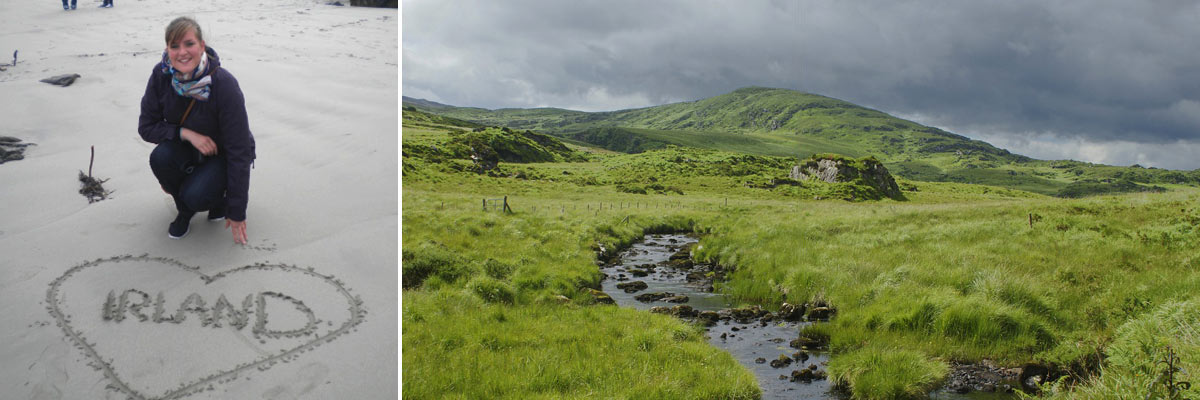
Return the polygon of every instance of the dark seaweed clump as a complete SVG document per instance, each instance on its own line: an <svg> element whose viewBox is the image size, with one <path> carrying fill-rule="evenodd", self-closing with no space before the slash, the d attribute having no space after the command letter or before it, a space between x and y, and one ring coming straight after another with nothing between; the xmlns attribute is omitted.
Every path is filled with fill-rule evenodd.
<svg viewBox="0 0 1200 400"><path fill-rule="evenodd" d="M80 170L78 179L82 183L79 192L89 200L89 204L106 199L112 193L103 188L102 183L107 182L109 179L99 180L87 175L86 175Z"/></svg>

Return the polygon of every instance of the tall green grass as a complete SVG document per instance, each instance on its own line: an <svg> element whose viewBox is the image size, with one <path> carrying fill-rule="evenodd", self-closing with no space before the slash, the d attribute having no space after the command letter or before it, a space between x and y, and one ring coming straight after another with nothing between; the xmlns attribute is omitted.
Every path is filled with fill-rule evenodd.
<svg viewBox="0 0 1200 400"><path fill-rule="evenodd" d="M925 397L931 390L945 378L949 371L946 364L930 359L920 352L896 348L868 347L844 354L828 363L829 377L837 386L842 387L857 399L901 399Z"/></svg>
<svg viewBox="0 0 1200 400"><path fill-rule="evenodd" d="M415 151L404 159L402 243L404 395L416 398L741 398L757 396L752 377L721 351L704 343L694 329L669 318L592 304L600 278L596 255L608 256L649 232L692 230L705 234L693 255L699 261L720 263L734 270L718 288L740 302L773 308L784 302L827 301L839 310L831 322L811 326L808 333L830 337L835 378L865 398L889 398L925 392L941 378L947 361L991 359L1010 367L1032 362L1090 368L1099 355L1109 356L1101 375L1078 389L1063 388L1060 396L1102 397L1106 392L1136 394L1152 371L1146 369L1164 344L1172 344L1190 372L1200 351L1190 337L1200 282L1200 195L1194 188L1072 200L1056 199L1010 189L957 183L901 182L909 202L811 201L815 188L759 188L753 183L783 170L775 158L678 149L631 156L595 154L590 162L500 165L505 174L481 175L460 168L462 160L438 159L436 153ZM405 145L436 147L446 132L426 127L405 138ZM481 210L481 199L508 195L514 214ZM649 187L653 183L681 191L622 191L618 185ZM875 374L863 367L878 361L888 372Z"/></svg>
<svg viewBox="0 0 1200 400"><path fill-rule="evenodd" d="M589 289L600 287L596 256L611 256L648 232L690 231L697 228L694 218L647 208L565 211L563 203L582 199L510 197L515 213L491 212L463 204L480 198L475 196L410 191L405 193L402 260L403 388L404 398L542 398L753 399L760 395L753 375L728 354L707 344L699 328L669 317L610 306L592 305L595 300Z"/></svg>
<svg viewBox="0 0 1200 400"><path fill-rule="evenodd" d="M1030 361L1084 369L1116 334L1115 328L1164 304L1191 298L1200 288L1200 221L1197 217L1197 194L1185 192L1095 198L1075 201L1049 200L1006 201L959 204L830 205L791 215L741 215L719 223L697 248L697 258L737 267L730 281L719 287L740 300L753 303L804 302L821 297L840 310L833 322L809 328L830 336L835 360L864 348L901 348L935 357L968 361L986 358L1016 366Z"/></svg>
<svg viewBox="0 0 1200 400"><path fill-rule="evenodd" d="M1168 302L1157 307L1152 311L1127 322L1116 330L1113 342L1107 349L1108 358L1101 374L1077 388L1054 387L1050 399L1084 398L1101 399L1172 399L1164 377L1168 366L1163 362L1169 347L1180 360L1176 365L1181 369L1175 374L1174 382L1190 382L1191 387L1181 391L1176 398L1200 398L1200 351L1200 300L1194 298L1189 300Z"/></svg>
<svg viewBox="0 0 1200 400"><path fill-rule="evenodd" d="M700 329L669 317L610 306L585 307L554 305L532 305L512 306L489 303L466 290L405 291L403 298L403 394L406 399L525 399L530 398L561 399L624 398L653 399L753 399L761 395L752 374L740 367L730 354L713 349L703 338Z"/></svg>

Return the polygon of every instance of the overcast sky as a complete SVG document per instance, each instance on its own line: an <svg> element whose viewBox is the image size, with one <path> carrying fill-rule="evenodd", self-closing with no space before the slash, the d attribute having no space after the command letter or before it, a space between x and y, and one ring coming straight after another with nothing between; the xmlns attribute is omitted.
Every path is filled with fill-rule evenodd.
<svg viewBox="0 0 1200 400"><path fill-rule="evenodd" d="M1191 170L1200 167L1200 1L1055 1L1033 0L975 1L740 1L656 0L652 1L510 0L492 1L404 0L402 4L402 94L452 105L492 108L556 107L586 111L609 111L708 98L748 86L787 88L834 97L991 143L1030 157Z"/></svg>

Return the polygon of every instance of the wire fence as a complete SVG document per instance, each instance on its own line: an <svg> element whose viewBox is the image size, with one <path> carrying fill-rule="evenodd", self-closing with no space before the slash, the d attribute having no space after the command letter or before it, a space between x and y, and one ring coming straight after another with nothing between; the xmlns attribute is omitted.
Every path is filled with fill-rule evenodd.
<svg viewBox="0 0 1200 400"><path fill-rule="evenodd" d="M476 207L483 212L493 212L511 214L517 213L524 214L538 214L542 215L554 213L565 214L590 213L596 215L605 212L628 210L675 210L718 211L729 207L730 203L728 199L717 202L675 201L571 201L557 202L537 201L531 204L521 204L516 201L510 203L509 196L490 198L481 198ZM461 202L449 202L442 201L436 206L441 210L461 210L465 208Z"/></svg>

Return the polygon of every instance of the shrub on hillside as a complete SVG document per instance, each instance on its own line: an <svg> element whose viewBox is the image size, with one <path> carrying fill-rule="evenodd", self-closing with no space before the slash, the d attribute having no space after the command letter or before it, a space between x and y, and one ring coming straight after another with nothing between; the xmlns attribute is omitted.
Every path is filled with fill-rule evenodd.
<svg viewBox="0 0 1200 400"><path fill-rule="evenodd" d="M515 292L509 284L487 276L480 276L473 279L467 284L467 288L485 301L491 303L495 303L512 304L515 299Z"/></svg>
<svg viewBox="0 0 1200 400"><path fill-rule="evenodd" d="M1109 179L1103 180L1087 179L1071 183L1057 193L1057 197L1076 198L1106 194L1141 192L1163 192L1167 189L1159 186L1150 186L1140 185L1131 181L1122 179Z"/></svg>
<svg viewBox="0 0 1200 400"><path fill-rule="evenodd" d="M583 161L585 157L572 151L556 139L529 131L514 131L508 128L484 128L466 132L452 132L450 143L454 154L459 158L467 158L475 161L479 172L489 171L497 166L499 162L526 163L573 161Z"/></svg>
<svg viewBox="0 0 1200 400"><path fill-rule="evenodd" d="M415 249L405 251L402 255L402 287L406 289L420 287L429 279L435 277L446 283L452 283L472 272L468 261L447 249L441 246L433 245L423 245Z"/></svg>

